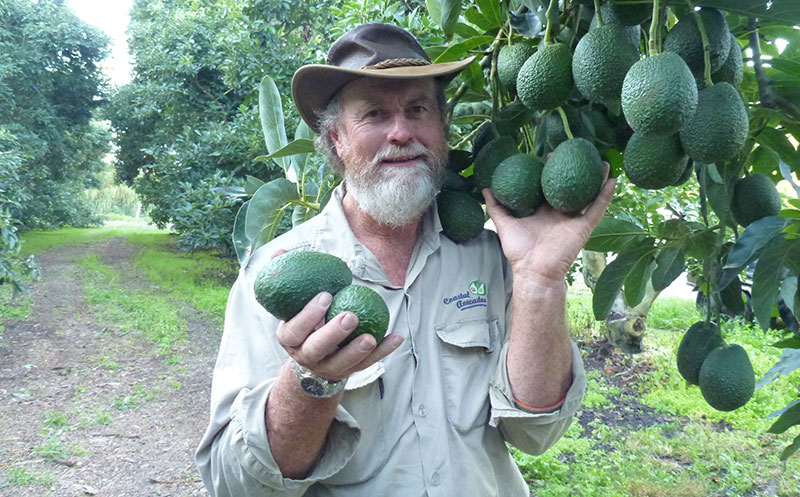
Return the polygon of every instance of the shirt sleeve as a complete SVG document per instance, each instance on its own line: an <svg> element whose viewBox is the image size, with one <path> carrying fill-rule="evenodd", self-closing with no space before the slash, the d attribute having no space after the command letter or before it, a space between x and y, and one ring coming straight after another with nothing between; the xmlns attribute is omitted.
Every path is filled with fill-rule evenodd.
<svg viewBox="0 0 800 497"><path fill-rule="evenodd" d="M270 451L265 424L265 406L271 390L281 368L288 356L274 338L279 321L268 313L257 303L252 289L255 270L251 267L241 272L231 291L226 309L225 326L212 382L210 422L195 455L196 464L211 497L266 497L270 496L295 497L303 495L311 485L340 471L355 453L361 431L354 418L339 406L320 457L307 478L298 480L283 477Z"/></svg>
<svg viewBox="0 0 800 497"><path fill-rule="evenodd" d="M582 401L586 386L586 380L583 363L578 346L572 341L572 367L573 381L560 408L553 412L541 413L530 412L518 406L513 396L506 366L509 343L504 345L495 375L490 384L490 402L491 408L490 425L498 427L505 440L524 452L535 455L542 454L558 440L565 433Z"/></svg>

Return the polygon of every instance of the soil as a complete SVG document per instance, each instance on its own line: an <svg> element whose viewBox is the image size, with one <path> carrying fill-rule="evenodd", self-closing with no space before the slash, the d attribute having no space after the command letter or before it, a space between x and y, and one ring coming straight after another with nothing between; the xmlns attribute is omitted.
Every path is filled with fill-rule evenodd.
<svg viewBox="0 0 800 497"><path fill-rule="evenodd" d="M96 254L104 264L113 266L120 275L122 287L157 293L162 291L140 276L132 262L138 248L123 238L110 238L87 244L58 246L36 256L43 277L32 285L32 305L28 319L0 319L0 405L0 494L11 497L44 496L69 497L91 495L115 497L186 496L207 495L194 466L193 454L207 423L211 376L221 332L219 322L185 304L176 302L188 324L188 339L180 343L172 356L176 361L166 360L141 333L121 331L116 323L103 322L92 311L85 298L78 260L88 254ZM642 375L648 374L648 363L632 362L603 343L584 343L586 369L599 371L607 381L621 389L612 409L580 410L577 417L587 437L592 437L592 421L598 419L608 426L633 429L676 422L676 418L659 414L634 400L632 387ZM4 486L16 470L18 479L31 478L29 484ZM233 275L216 275L230 281Z"/></svg>

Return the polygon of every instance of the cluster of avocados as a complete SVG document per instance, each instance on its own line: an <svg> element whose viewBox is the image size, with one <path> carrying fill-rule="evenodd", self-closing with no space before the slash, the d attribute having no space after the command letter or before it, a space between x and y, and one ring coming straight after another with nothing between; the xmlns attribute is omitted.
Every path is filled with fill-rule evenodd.
<svg viewBox="0 0 800 497"><path fill-rule="evenodd" d="M291 319L298 313L320 292L329 292L333 297L326 316L326 323L345 311L353 312L359 318L359 323L355 330L339 344L341 348L357 337L365 333L373 335L379 344L382 341L389 327L390 315L387 305L379 294L366 286L352 284L353 275L346 263L334 255L313 251L294 250L276 256L259 271L254 282L255 298L262 307L279 319L286 321Z"/></svg>
<svg viewBox="0 0 800 497"><path fill-rule="evenodd" d="M720 329L711 322L701 321L692 325L685 333L679 345L677 353L677 366L680 374L690 384L699 386L703 397L710 406L721 411L732 411L745 405L753 395L755 387L755 375L748 355L744 348L737 344L726 344L721 335Z"/></svg>
<svg viewBox="0 0 800 497"><path fill-rule="evenodd" d="M748 111L738 90L743 78L743 61L739 43L730 31L723 13L707 6L682 16L657 44L651 43L643 53L641 23L652 19L652 2L627 4L603 2L585 34L576 40L544 37L542 43L520 36L499 48L496 58L496 76L509 104L479 126L473 137L472 151L452 150L447 173L437 204L444 233L457 243L465 243L481 232L485 217L480 206L482 188L490 188L496 199L518 217L529 216L544 204L568 214L582 211L597 197L605 177L602 150L612 148L623 150L622 168L630 183L642 189L655 190L687 183L697 164L720 163L738 158L743 152L749 133ZM732 196L731 211L736 222L743 226L780 211L780 197L770 177L745 171ZM456 104L453 116L492 115L492 106L485 101ZM520 131L521 126L533 124L535 138ZM708 50L708 69L699 20L705 31ZM503 119L505 111L514 107L513 119Z"/></svg>

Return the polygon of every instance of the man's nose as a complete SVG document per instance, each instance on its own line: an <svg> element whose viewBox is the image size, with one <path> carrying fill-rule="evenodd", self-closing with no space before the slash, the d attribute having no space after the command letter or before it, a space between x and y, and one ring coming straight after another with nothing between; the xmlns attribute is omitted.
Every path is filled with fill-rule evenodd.
<svg viewBox="0 0 800 497"><path fill-rule="evenodd" d="M410 142L413 136L413 125L410 119L403 114L398 114L393 117L391 121L386 140L393 144L404 144Z"/></svg>

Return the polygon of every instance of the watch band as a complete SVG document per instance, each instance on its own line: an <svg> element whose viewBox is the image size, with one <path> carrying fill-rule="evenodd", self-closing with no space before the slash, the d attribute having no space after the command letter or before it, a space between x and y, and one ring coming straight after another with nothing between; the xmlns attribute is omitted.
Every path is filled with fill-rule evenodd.
<svg viewBox="0 0 800 497"><path fill-rule="evenodd" d="M328 398L334 396L345 388L347 379L343 379L338 381L332 381L319 377L309 370L296 362L292 361L293 371L303 391L312 397L317 398Z"/></svg>

